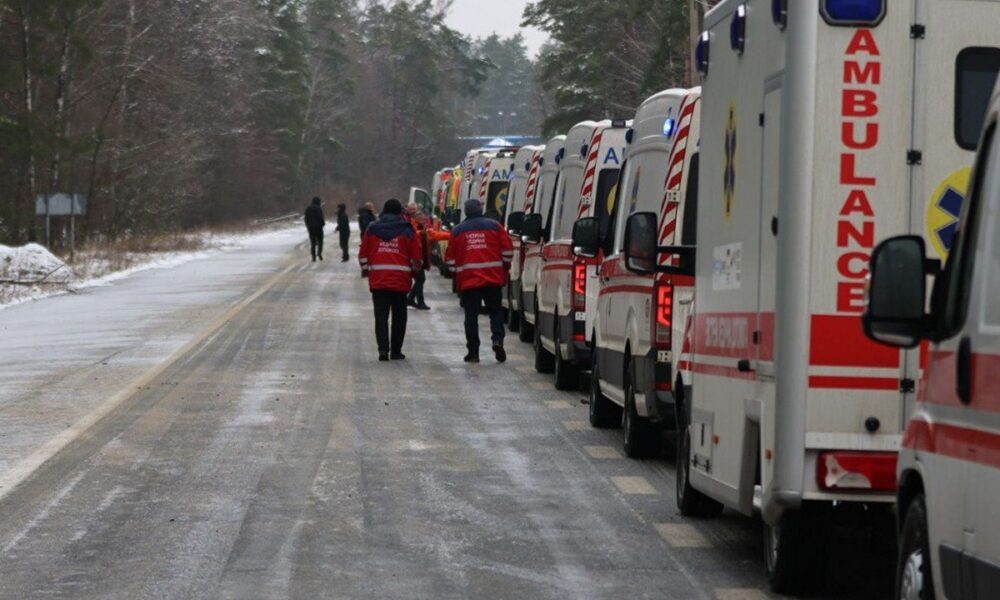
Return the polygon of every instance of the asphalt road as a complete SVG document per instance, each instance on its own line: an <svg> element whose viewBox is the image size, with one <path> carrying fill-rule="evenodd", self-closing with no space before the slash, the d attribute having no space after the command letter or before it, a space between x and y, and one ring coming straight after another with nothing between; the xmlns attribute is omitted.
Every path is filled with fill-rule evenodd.
<svg viewBox="0 0 1000 600"><path fill-rule="evenodd" d="M84 298L48 299L0 312L0 332L21 344L0 358L18 366L0 377L0 598L713 598L731 600L766 598L757 522L731 513L707 522L685 520L673 505L674 469L670 458L634 462L622 457L620 432L590 429L584 393L556 392L549 376L534 373L530 347L508 337L509 362L465 365L460 311L448 283L433 275L428 280L430 312L411 312L405 362L377 363L368 291L354 263L308 263L297 232L193 266L145 275L141 281L92 290ZM886 540L873 530L850 538L831 572L834 597L886 597L887 573ZM86 324L25 329L60 309L72 315L91 307ZM138 285L152 317L121 312L134 305ZM65 338L72 326L86 330ZM144 296L160 289L161 300Z"/></svg>

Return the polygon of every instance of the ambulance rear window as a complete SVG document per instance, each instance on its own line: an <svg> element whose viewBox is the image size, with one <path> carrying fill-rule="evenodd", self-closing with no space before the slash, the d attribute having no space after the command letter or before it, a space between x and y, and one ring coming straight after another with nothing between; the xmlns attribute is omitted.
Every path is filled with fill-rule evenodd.
<svg viewBox="0 0 1000 600"><path fill-rule="evenodd" d="M510 183L505 181L503 182L494 182L489 185L488 194L485 210L494 210L502 216L505 215Z"/></svg>
<svg viewBox="0 0 1000 600"><path fill-rule="evenodd" d="M958 55L956 67L955 133L956 141L961 148L968 150L975 150L978 144L985 117L1000 67L1000 48L973 47L962 50Z"/></svg>

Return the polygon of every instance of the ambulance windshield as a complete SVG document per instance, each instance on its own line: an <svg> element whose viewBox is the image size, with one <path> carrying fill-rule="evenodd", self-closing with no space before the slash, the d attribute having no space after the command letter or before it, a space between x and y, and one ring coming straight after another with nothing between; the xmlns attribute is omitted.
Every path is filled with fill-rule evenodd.
<svg viewBox="0 0 1000 600"><path fill-rule="evenodd" d="M964 49L957 58L956 96L955 111L956 115L955 126L956 141L960 147L969 150L975 150L978 144L989 103L1000 68L1000 48L976 48Z"/></svg>
<svg viewBox="0 0 1000 600"><path fill-rule="evenodd" d="M501 216L505 216L510 184L507 180L500 182L494 182L489 185L487 199L485 210L496 210Z"/></svg>

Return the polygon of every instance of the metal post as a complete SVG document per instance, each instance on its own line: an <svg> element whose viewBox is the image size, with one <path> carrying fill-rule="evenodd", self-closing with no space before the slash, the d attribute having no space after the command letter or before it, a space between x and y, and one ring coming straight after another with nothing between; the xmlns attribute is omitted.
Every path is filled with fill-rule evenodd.
<svg viewBox="0 0 1000 600"><path fill-rule="evenodd" d="M46 247L51 249L51 233L50 210L50 201L49 194L46 193L44 196L45 201L46 219Z"/></svg>
<svg viewBox="0 0 1000 600"><path fill-rule="evenodd" d="M70 199L71 208L70 215L70 262L72 263L74 259L75 249L75 217L77 198L75 194L71 194Z"/></svg>

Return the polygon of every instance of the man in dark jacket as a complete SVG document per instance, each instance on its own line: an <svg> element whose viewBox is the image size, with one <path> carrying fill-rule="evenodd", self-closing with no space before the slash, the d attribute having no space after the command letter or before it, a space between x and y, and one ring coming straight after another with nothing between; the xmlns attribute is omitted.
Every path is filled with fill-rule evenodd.
<svg viewBox="0 0 1000 600"><path fill-rule="evenodd" d="M465 362L478 363L480 342L478 319L480 306L485 304L489 313L494 354L497 361L503 362L507 359L503 344L505 335L501 289L507 282L513 255L512 243L507 232L499 222L484 216L482 204L473 198L465 203L466 220L452 230L452 236L446 252L446 261L456 274L456 282L465 316L465 325L468 353L464 358Z"/></svg>
<svg viewBox="0 0 1000 600"><path fill-rule="evenodd" d="M363 238L370 224L374 222L376 218L374 212L374 206L370 201L358 210L358 221L360 233Z"/></svg>
<svg viewBox="0 0 1000 600"><path fill-rule="evenodd" d="M370 226L363 240L359 256L362 269L370 272L369 285L373 300L375 320L375 330L380 361L405 359L402 348L406 330L407 316L406 297L411 288L414 274L420 269L422 263L420 245L413 226L402 217L402 205L397 199L390 199L385 204L382 217ZM389 327L390 312L392 317L391 338Z"/></svg>
<svg viewBox="0 0 1000 600"><path fill-rule="evenodd" d="M345 204L338 204L337 225L336 230L339 234L340 246L342 250L342 262L349 262L349 250L348 252L350 233L350 223Z"/></svg>
<svg viewBox="0 0 1000 600"><path fill-rule="evenodd" d="M322 261L323 244L324 238L325 217L321 205L321 198L315 197L305 211L305 224L309 235L310 241L312 261L314 262L318 259Z"/></svg>

